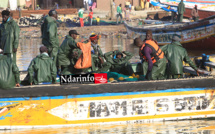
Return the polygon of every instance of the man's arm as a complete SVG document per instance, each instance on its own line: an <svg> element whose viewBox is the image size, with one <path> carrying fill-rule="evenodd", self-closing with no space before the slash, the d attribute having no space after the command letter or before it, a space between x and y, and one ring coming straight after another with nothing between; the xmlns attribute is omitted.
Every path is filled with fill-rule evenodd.
<svg viewBox="0 0 215 134"><path fill-rule="evenodd" d="M34 67L35 61L34 60L36 59L33 59L30 64L28 68L29 80L28 80L31 85L32 85L33 81L34 73Z"/></svg>
<svg viewBox="0 0 215 134"><path fill-rule="evenodd" d="M151 59L151 55L150 54L152 53L152 49L151 48L146 46L143 51L144 51L144 53L146 58L145 61L147 58L148 62L148 72L151 72L152 71L153 63Z"/></svg>
<svg viewBox="0 0 215 134"><path fill-rule="evenodd" d="M104 54L104 56L105 60L110 63L113 64L115 63L113 61L111 55L113 55L113 51L111 51Z"/></svg>
<svg viewBox="0 0 215 134"><path fill-rule="evenodd" d="M20 30L18 25L14 22L13 26L14 24L14 35L13 48L13 52L16 52L19 44L19 36Z"/></svg>
<svg viewBox="0 0 215 134"><path fill-rule="evenodd" d="M124 60L126 61L124 62L128 62L133 56L133 54L127 51L123 51L124 54L126 55Z"/></svg>
<svg viewBox="0 0 215 134"><path fill-rule="evenodd" d="M188 55L186 50L185 49L185 54L184 61L190 65L193 69L197 71L198 69L195 65L190 59Z"/></svg>
<svg viewBox="0 0 215 134"><path fill-rule="evenodd" d="M55 65L52 60L50 60L51 62L51 71L52 83L55 84L56 82L57 73L57 69Z"/></svg>

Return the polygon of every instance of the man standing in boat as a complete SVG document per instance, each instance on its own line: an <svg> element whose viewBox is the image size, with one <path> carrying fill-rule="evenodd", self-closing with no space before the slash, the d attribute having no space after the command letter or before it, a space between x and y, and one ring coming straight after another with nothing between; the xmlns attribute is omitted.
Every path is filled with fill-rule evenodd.
<svg viewBox="0 0 215 134"><path fill-rule="evenodd" d="M70 70L73 68L72 65L73 60L71 60L75 58L77 59L82 52L81 51L77 46L77 42L75 41L77 37L77 35L79 35L76 30L70 30L69 32L69 36L68 34L65 39L61 45L59 49L58 56L58 65L61 69L62 72L65 72ZM76 63L73 63L73 67L74 65ZM73 71L69 71L71 72ZM70 74L72 73L68 73Z"/></svg>
<svg viewBox="0 0 215 134"><path fill-rule="evenodd" d="M185 3L184 5L183 0L181 0L181 1L178 5L177 9L178 13L178 21L181 22L183 21L183 15L185 11Z"/></svg>
<svg viewBox="0 0 215 134"><path fill-rule="evenodd" d="M2 54L4 53L2 49L0 49L0 70L1 68L0 75L0 89L5 89L14 88L16 85L16 87L20 87L20 78L19 69L16 64L11 57L9 57L5 55Z"/></svg>
<svg viewBox="0 0 215 134"><path fill-rule="evenodd" d="M168 61L167 72L167 77L170 79L174 79L183 77L183 61L189 64L197 73L197 74L199 73L198 69L190 59L185 48L183 48L180 42L181 40L181 36L176 34L175 34L172 39L172 43L161 47L162 50Z"/></svg>
<svg viewBox="0 0 215 134"><path fill-rule="evenodd" d="M59 47L59 43L57 29L57 12L54 10L50 10L49 12L49 16L46 16L44 20L44 22L41 27L42 37L42 43L47 47L49 56L53 59L55 65L57 60L57 55Z"/></svg>
<svg viewBox="0 0 215 134"><path fill-rule="evenodd" d="M30 85L34 84L38 85L37 84L44 82L49 82L56 83L57 71L56 66L53 61L49 56L47 47L43 46L41 46L40 49L39 48L41 54L37 56L37 57L32 60L28 68L28 74L29 76L28 81Z"/></svg>
<svg viewBox="0 0 215 134"><path fill-rule="evenodd" d="M20 30L18 25L17 24L10 15L10 12L6 10L5 10L0 14L2 14L2 18L3 22L0 27L0 48L4 51L4 55L8 55L7 56L12 58L15 64L16 62L16 54L19 43L19 36Z"/></svg>
<svg viewBox="0 0 215 134"><path fill-rule="evenodd" d="M192 10L191 15L194 21L198 21L199 20L199 16L197 6L196 4L195 6Z"/></svg>
<svg viewBox="0 0 215 134"><path fill-rule="evenodd" d="M158 80L165 79L165 75L166 63L167 61L162 50L159 47L157 43L157 41L153 40L152 35L152 31L150 30L149 29L146 33L146 38L144 42L139 38L136 38L134 41L134 45L138 46L140 49L140 56L144 58L146 62L144 62L144 74L146 75L146 79L151 80ZM146 71L147 69L147 73Z"/></svg>

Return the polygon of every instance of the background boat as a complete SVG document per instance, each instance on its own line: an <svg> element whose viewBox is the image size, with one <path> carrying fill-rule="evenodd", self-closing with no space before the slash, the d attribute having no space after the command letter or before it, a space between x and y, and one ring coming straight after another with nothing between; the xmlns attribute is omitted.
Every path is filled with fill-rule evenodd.
<svg viewBox="0 0 215 134"><path fill-rule="evenodd" d="M197 5L198 6L198 10L200 18L201 19L209 17L213 15L215 15L215 1L213 0L184 0L186 10L185 8L185 11L184 16L187 17L192 17L191 14L191 12L195 5ZM179 2L182 0L160 0L161 3L166 4L171 6L175 6L177 7Z"/></svg>
<svg viewBox="0 0 215 134"><path fill-rule="evenodd" d="M153 32L153 38L157 41L159 45L163 45L171 43L172 36L175 34L181 35L182 39L182 44L185 48L200 49L215 49L215 46L213 42L215 42L215 37L214 39L215 31L215 16L211 16L202 20L200 20L196 22L176 23L167 22L163 21L155 20L140 20L137 22L128 22L128 21L124 23L127 30L128 36L131 38L135 38L140 36L144 41L145 37L145 34L147 30L152 30ZM142 25L140 23L141 21Z"/></svg>

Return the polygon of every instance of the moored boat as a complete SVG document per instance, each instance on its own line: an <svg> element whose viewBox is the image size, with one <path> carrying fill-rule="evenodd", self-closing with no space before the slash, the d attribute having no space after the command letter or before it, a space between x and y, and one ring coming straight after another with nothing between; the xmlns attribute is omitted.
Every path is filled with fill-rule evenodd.
<svg viewBox="0 0 215 134"><path fill-rule="evenodd" d="M215 15L215 1L213 0L184 0L185 7L185 11L184 16L187 17L192 17L191 14L191 12L195 5L199 6L198 7L198 11L200 19L202 19ZM179 2L182 0L167 0L169 1L164 0L160 0L161 3L168 5L177 7Z"/></svg>
<svg viewBox="0 0 215 134"><path fill-rule="evenodd" d="M147 30L152 30L153 32L153 38L157 41L159 45L163 45L171 43L172 36L175 34L181 35L182 39L181 43L185 48L200 49L214 49L215 47L214 43L211 43L215 41L214 34L215 36L215 16L212 16L196 22L177 23L173 23L165 21L153 20L138 20L141 22L124 22L129 37L134 38L139 36L143 39L145 39L145 34ZM141 23L144 25L139 25Z"/></svg>

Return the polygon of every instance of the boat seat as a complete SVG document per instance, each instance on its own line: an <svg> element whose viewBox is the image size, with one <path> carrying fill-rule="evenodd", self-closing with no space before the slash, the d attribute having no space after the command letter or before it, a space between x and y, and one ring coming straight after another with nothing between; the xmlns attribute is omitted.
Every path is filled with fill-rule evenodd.
<svg viewBox="0 0 215 134"><path fill-rule="evenodd" d="M183 69L184 73L189 73L193 75L196 75L197 77L197 73L196 72L192 67L188 66L184 66ZM200 70L198 71L204 73L201 75L210 75L211 73L211 72L203 70L198 69Z"/></svg>

